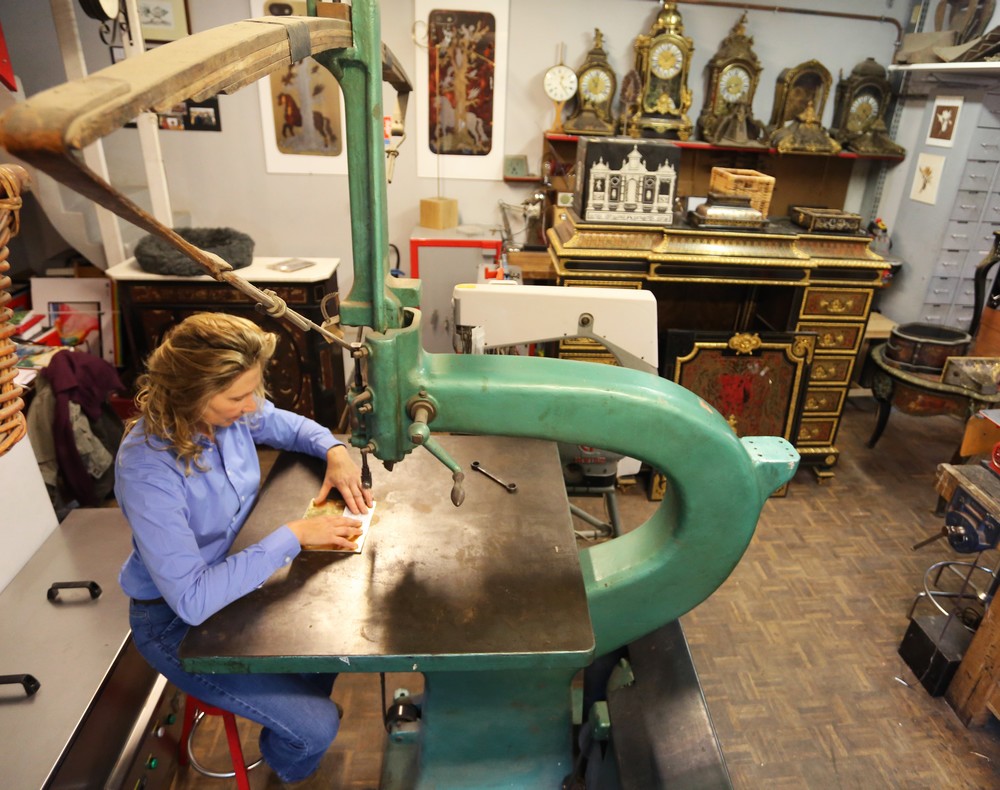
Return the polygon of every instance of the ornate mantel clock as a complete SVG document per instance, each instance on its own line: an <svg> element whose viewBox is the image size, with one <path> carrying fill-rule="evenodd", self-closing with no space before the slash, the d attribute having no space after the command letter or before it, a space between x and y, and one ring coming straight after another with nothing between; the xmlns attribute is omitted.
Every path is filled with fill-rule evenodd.
<svg viewBox="0 0 1000 790"><path fill-rule="evenodd" d="M606 53L603 47L603 35L599 29L595 29L594 45L588 54L583 65L577 73L578 81L575 110L565 124L566 131L572 134L601 135L613 135L615 130L612 105L617 85L617 79L614 71L608 62Z"/></svg>
<svg viewBox="0 0 1000 790"><path fill-rule="evenodd" d="M665 1L648 35L637 36L634 46L636 53L636 69L642 79L642 89L640 94L639 111L630 127L640 134L686 140L691 136L693 125L687 114L691 104L691 93L688 87L689 66L694 48L692 40L683 34L683 21L675 3Z"/></svg>
<svg viewBox="0 0 1000 790"><path fill-rule="evenodd" d="M709 71L708 86L705 102L698 120L699 137L712 144L746 145L753 146L762 145L763 123L753 118L752 106L762 67L752 48L753 39L746 35L746 13L744 13L731 30L707 65Z"/></svg>
<svg viewBox="0 0 1000 790"><path fill-rule="evenodd" d="M895 156L905 156L905 149L891 140L885 125L884 117L891 94L891 87L886 75L886 70L872 58L868 58L855 66L848 77L841 77L836 88L833 123L831 134L846 149L856 153Z"/></svg>
<svg viewBox="0 0 1000 790"><path fill-rule="evenodd" d="M832 82L831 74L818 60L810 60L793 67L782 70L777 79L774 105L770 123L767 130L769 145L783 152L799 152L833 154L840 151L841 147L822 125L821 120Z"/></svg>

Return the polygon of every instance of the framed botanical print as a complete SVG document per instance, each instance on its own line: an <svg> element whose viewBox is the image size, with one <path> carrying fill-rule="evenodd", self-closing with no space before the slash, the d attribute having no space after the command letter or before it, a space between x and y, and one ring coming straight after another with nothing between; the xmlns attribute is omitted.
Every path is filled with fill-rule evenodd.
<svg viewBox="0 0 1000 790"><path fill-rule="evenodd" d="M141 0L138 4L138 10L142 34L145 41L152 42L170 42L191 34L188 7L188 0Z"/></svg>

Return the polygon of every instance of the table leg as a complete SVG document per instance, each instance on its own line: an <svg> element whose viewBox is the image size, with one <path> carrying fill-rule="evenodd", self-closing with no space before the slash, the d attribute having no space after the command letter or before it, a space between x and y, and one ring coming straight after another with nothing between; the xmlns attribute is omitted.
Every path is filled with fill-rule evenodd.
<svg viewBox="0 0 1000 790"><path fill-rule="evenodd" d="M867 443L867 448L873 448L881 436L888 422L891 412L892 405L893 385L892 380L878 369L872 372L872 393L878 405L878 412L875 427Z"/></svg>

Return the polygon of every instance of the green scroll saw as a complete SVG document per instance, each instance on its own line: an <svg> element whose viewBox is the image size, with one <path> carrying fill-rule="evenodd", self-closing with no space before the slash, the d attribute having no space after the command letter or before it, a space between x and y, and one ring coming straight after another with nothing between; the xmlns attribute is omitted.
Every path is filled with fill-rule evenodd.
<svg viewBox="0 0 1000 790"><path fill-rule="evenodd" d="M353 354L358 372L346 398L354 417L351 444L390 468L415 451L427 450L451 471L452 487L440 495L462 505L466 473L434 435L438 432L532 438L591 445L639 459L667 476L667 493L654 516L631 532L581 551L579 559L594 638L593 650L582 656L551 656L534 664L501 671L472 656L429 678L421 722L410 746L418 756L412 771L385 781L393 787L442 788L559 787L572 760L570 683L586 664L668 624L703 601L727 578L747 547L767 497L793 476L799 456L785 440L773 437L737 438L723 418L699 397L665 379L635 370L555 359L427 353L422 350L419 282L390 276L385 177L399 147L384 148L382 82L386 80L399 95L392 135L401 142L410 83L395 57L381 45L379 11L375 0L354 0L353 5L309 1L308 16L247 20L192 35L39 94L8 110L0 120L0 143L14 155L187 254L215 278L251 296L266 313L311 331ZM345 97L354 272L354 282L338 313L318 325L289 309L276 295L242 280L225 261L193 246L135 205L82 164L81 149L145 112L234 91L310 55L338 79Z"/></svg>

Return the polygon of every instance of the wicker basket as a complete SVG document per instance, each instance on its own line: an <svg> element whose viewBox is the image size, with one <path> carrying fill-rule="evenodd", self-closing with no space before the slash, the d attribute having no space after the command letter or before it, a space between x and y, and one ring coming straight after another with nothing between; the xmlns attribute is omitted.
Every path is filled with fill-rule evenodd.
<svg viewBox="0 0 1000 790"><path fill-rule="evenodd" d="M763 217L767 217L772 193L774 186L775 178L754 170L736 168L712 167L709 185L709 192L719 194L749 197L751 207L758 209Z"/></svg>

